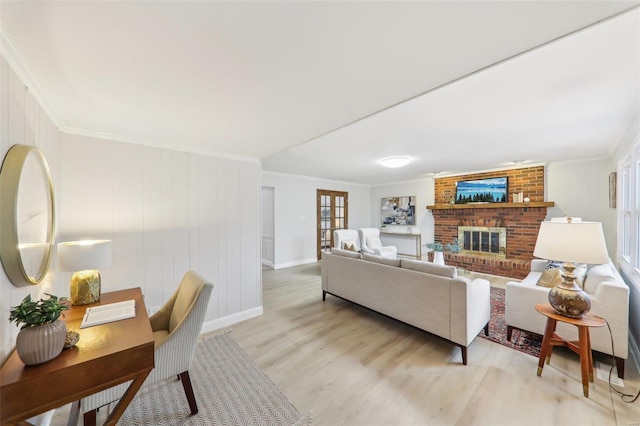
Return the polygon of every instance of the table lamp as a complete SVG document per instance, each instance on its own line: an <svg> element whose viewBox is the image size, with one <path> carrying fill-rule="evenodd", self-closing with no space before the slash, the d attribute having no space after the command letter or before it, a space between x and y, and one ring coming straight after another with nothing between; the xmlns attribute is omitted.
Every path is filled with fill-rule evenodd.
<svg viewBox="0 0 640 426"><path fill-rule="evenodd" d="M100 297L101 278L98 269L111 266L112 260L111 240L84 240L82 241L63 242L58 244L58 261L59 269L65 271L74 271L70 285L70 293L71 299L74 305L83 305L92 303L98 301Z"/></svg>
<svg viewBox="0 0 640 426"><path fill-rule="evenodd" d="M575 283L575 275L576 263L593 264L601 264L608 263L609 259L601 223L597 222L590 222L574 221L570 218L560 221L556 220L542 222L539 231L533 255L540 258L563 262L563 282L552 288L549 292L548 298L551 305L558 314L573 318L580 318L591 309L591 300L587 293Z"/></svg>

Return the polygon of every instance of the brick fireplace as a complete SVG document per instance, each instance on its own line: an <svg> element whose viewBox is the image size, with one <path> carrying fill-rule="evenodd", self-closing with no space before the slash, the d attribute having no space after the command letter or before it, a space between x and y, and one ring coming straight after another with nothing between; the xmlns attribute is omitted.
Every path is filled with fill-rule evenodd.
<svg viewBox="0 0 640 426"><path fill-rule="evenodd" d="M426 207L432 211L435 224L435 240L445 244L450 243L459 236L459 227L488 228L506 228L506 245L500 255L493 253L453 253L445 252L445 262L449 265L459 266L472 271L516 278L523 278L528 274L540 224L546 217L547 207L552 206L554 202L544 202L544 166L533 167L442 178L435 178L436 205ZM522 192L524 196L530 198L530 203L509 203L462 205L450 205L447 201L451 193L455 194L455 183L460 180L482 179L507 175L509 194ZM489 234L485 239L497 238ZM482 246L482 240L478 243Z"/></svg>

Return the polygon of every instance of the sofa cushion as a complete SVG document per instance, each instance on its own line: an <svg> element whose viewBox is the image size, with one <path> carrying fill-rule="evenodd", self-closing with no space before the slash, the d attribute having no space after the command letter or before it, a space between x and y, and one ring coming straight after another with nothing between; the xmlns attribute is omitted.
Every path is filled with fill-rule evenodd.
<svg viewBox="0 0 640 426"><path fill-rule="evenodd" d="M335 247L331 249L331 253L337 255L352 258L358 259L362 259L362 255L358 252L336 248Z"/></svg>
<svg viewBox="0 0 640 426"><path fill-rule="evenodd" d="M555 286L563 282L562 274L561 270L556 268L548 269L542 272L536 284L538 286L550 288Z"/></svg>
<svg viewBox="0 0 640 426"><path fill-rule="evenodd" d="M363 253L362 255L362 259L367 261L384 264L387 265L396 267L400 267L401 265L401 260L399 259L395 259L387 258L380 256Z"/></svg>
<svg viewBox="0 0 640 426"><path fill-rule="evenodd" d="M343 240L342 245L342 249L351 251L356 252L358 251L357 247L357 243L356 240Z"/></svg>
<svg viewBox="0 0 640 426"><path fill-rule="evenodd" d="M423 272L450 278L454 278L457 277L457 269L453 266L439 265L429 262L417 260L405 259L401 259L401 266L402 268L414 270L419 272Z"/></svg>
<svg viewBox="0 0 640 426"><path fill-rule="evenodd" d="M614 273L611 269L611 264L594 265L589 269L588 273L584 282L584 291L590 294L594 294L597 290L598 286L603 282L608 281L615 281L616 277Z"/></svg>

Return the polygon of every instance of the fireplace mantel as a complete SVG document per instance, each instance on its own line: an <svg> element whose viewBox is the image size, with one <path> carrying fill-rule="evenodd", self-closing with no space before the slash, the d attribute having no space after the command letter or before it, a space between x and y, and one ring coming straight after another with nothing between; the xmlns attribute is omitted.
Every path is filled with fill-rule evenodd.
<svg viewBox="0 0 640 426"><path fill-rule="evenodd" d="M540 207L552 207L556 204L552 201L546 202L539 202L517 203L488 203L466 204L443 204L427 205L426 208L430 210L441 210L464 209L484 209L507 208L524 208L531 207L535 208Z"/></svg>

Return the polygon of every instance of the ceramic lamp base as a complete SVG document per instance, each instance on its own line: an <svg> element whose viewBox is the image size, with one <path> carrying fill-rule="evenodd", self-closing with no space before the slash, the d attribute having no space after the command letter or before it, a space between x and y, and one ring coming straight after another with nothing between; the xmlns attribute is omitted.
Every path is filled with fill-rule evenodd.
<svg viewBox="0 0 640 426"><path fill-rule="evenodd" d="M84 305L96 302L100 299L101 283L100 273L96 270L87 270L85 271L79 271L73 274L70 285L70 294L73 305Z"/></svg>
<svg viewBox="0 0 640 426"><path fill-rule="evenodd" d="M589 295L575 283L576 276L574 275L575 265L570 263L564 263L563 268L565 273L563 275L564 281L551 289L548 295L549 302L554 309L556 313L572 318L582 318L584 314L590 310L591 306L591 301Z"/></svg>

